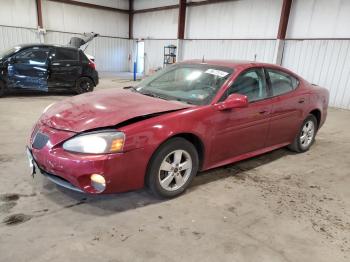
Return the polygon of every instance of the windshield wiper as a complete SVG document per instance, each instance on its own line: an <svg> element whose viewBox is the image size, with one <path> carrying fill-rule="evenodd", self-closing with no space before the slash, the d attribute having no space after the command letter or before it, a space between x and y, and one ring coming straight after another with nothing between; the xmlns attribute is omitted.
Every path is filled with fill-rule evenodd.
<svg viewBox="0 0 350 262"><path fill-rule="evenodd" d="M167 99L166 98L153 93L145 92L136 91L139 92L141 94L152 97L161 99L165 100L169 100Z"/></svg>
<svg viewBox="0 0 350 262"><path fill-rule="evenodd" d="M138 92L136 88L133 86L125 86L127 87L123 87L123 89L128 90L134 91Z"/></svg>

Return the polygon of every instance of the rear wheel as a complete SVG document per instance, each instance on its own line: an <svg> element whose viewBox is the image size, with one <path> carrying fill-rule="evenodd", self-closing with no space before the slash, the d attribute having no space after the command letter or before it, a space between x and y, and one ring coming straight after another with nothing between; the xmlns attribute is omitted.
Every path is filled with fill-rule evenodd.
<svg viewBox="0 0 350 262"><path fill-rule="evenodd" d="M1 80L0 82L0 97L4 96L5 94L5 85Z"/></svg>
<svg viewBox="0 0 350 262"><path fill-rule="evenodd" d="M153 194L159 197L165 198L169 198L177 196L184 192L191 182L198 170L199 163L198 154L194 145L185 139L181 138L174 138L161 145L159 148L151 159L147 175L147 183Z"/></svg>
<svg viewBox="0 0 350 262"><path fill-rule="evenodd" d="M303 152L308 151L314 142L317 131L317 120L314 115L310 114L304 121L295 139L292 144L288 146L289 149L296 152Z"/></svg>
<svg viewBox="0 0 350 262"><path fill-rule="evenodd" d="M77 80L76 85L76 91L79 95L80 94L88 92L92 92L93 91L95 86L94 81L87 77L81 77L81 78Z"/></svg>

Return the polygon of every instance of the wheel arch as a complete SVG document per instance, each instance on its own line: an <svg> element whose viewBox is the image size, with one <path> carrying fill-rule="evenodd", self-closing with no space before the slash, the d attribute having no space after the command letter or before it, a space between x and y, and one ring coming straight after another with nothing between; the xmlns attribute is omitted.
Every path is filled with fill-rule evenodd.
<svg viewBox="0 0 350 262"><path fill-rule="evenodd" d="M322 115L321 110L317 109L314 109L312 110L308 113L312 115L316 118L317 122L317 130L320 126L321 121L321 117Z"/></svg>

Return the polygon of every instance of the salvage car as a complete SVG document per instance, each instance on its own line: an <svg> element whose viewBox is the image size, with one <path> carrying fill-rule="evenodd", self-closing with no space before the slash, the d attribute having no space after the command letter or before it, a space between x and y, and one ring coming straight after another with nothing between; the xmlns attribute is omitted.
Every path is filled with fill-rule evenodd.
<svg viewBox="0 0 350 262"><path fill-rule="evenodd" d="M277 65L237 61L199 61L193 60L180 63L167 67L141 82L137 86L123 89L111 89L76 96L47 107L33 129L28 145L27 152L33 173L41 173L57 184L77 191L94 194L124 192L141 188L146 185L155 195L162 197L174 197L184 192L198 172L229 164L287 146L295 152L306 152L314 142L316 134L326 120L329 94L326 89L312 84L290 71Z"/></svg>
<svg viewBox="0 0 350 262"><path fill-rule="evenodd" d="M94 34L92 38L90 35L88 41L77 37L73 37L67 46L62 46L42 44L29 44L17 46L0 53L0 97L8 92L23 91L40 91L44 92L55 91L73 91L79 94L93 91L94 87L98 85L99 80L95 62L89 59L88 57L79 47L85 44L94 38L98 34Z"/></svg>

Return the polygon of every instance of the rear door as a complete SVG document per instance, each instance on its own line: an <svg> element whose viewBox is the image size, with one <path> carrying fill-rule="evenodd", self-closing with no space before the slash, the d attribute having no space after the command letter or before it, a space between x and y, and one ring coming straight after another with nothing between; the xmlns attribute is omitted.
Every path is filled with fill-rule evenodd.
<svg viewBox="0 0 350 262"><path fill-rule="evenodd" d="M55 89L68 88L75 87L75 83L77 79L81 76L82 68L78 49L72 48L59 47L55 47L50 59L49 68L49 75L48 84L50 89Z"/></svg>
<svg viewBox="0 0 350 262"><path fill-rule="evenodd" d="M265 73L267 77L267 81L272 92L272 99L271 97L272 108L270 126L269 135L267 141L267 146L272 146L292 142L303 120L302 118L303 114L303 109L306 103L308 103L307 99L307 95L300 91L298 87L299 83L298 79L284 71L275 69L266 68Z"/></svg>
<svg viewBox="0 0 350 262"><path fill-rule="evenodd" d="M16 89L24 89L33 90L48 91L48 56L50 49L45 47L32 47L21 51L13 57L10 61L8 65L8 87Z"/></svg>

